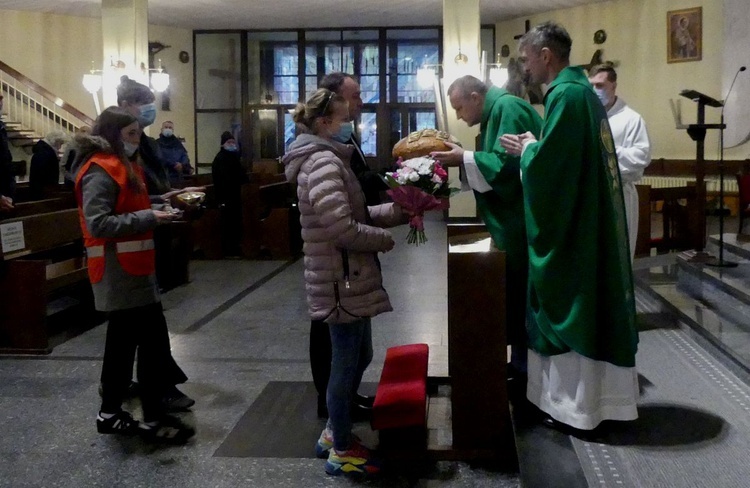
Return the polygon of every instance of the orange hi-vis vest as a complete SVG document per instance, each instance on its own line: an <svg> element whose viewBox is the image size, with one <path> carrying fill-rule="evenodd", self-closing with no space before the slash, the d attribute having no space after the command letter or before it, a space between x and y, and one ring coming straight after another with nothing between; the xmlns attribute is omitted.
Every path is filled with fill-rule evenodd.
<svg viewBox="0 0 750 488"><path fill-rule="evenodd" d="M153 236L153 231L116 238L93 237L87 227L82 207L82 178L92 164L96 164L105 170L119 186L119 190L114 211L117 215L151 208L149 196L144 188L143 193L136 193L128 184L127 169L117 155L104 153L96 153L86 161L77 174L75 185L76 195L78 202L79 218L87 254L87 261L89 277L92 283L97 283L101 281L104 275L105 267L105 246L114 243L119 264L127 274L138 276L147 276L155 273L155 256ZM138 165L134 165L134 172L143 183L144 179L143 170Z"/></svg>

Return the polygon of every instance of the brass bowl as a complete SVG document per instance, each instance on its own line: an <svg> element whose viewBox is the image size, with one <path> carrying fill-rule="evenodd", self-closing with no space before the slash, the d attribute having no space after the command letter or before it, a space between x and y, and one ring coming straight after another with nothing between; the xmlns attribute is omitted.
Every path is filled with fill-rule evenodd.
<svg viewBox="0 0 750 488"><path fill-rule="evenodd" d="M177 195L178 199L186 204L191 205L202 203L205 198L205 192L185 192Z"/></svg>

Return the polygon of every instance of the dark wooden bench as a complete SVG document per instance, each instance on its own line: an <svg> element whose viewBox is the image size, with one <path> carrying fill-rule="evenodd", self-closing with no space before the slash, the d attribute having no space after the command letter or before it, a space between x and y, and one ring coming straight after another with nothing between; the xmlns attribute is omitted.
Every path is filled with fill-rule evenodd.
<svg viewBox="0 0 750 488"><path fill-rule="evenodd" d="M250 182L242 187L242 251L244 256L251 258L287 259L299 253L302 247L301 233L295 187L287 182L283 174L274 175L259 173L252 173Z"/></svg>
<svg viewBox="0 0 750 488"><path fill-rule="evenodd" d="M0 220L9 220L39 214L53 212L68 209L76 208L76 203L72 193L65 195L61 195L41 200L25 202L14 203L14 208L8 211L0 213Z"/></svg>
<svg viewBox="0 0 750 488"><path fill-rule="evenodd" d="M12 218L0 222L3 236L0 267L0 353L49 353L54 345L50 337L71 325L81 329L100 322L102 317L94 312L93 301L85 263L84 251L77 208Z"/></svg>

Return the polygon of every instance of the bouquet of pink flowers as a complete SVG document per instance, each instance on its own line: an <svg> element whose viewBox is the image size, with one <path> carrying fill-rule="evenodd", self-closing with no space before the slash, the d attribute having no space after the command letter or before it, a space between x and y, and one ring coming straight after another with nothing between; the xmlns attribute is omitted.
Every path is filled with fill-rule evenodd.
<svg viewBox="0 0 750 488"><path fill-rule="evenodd" d="M448 207L448 198L461 190L449 186L447 171L433 158L426 156L405 160L399 159L397 162L398 170L386 173L384 179L390 188L387 192L395 203L399 204L411 217L409 224L411 228L407 238L408 243L418 245L426 243L427 239L424 230L424 224L423 219L425 211L436 209L444 209Z"/></svg>

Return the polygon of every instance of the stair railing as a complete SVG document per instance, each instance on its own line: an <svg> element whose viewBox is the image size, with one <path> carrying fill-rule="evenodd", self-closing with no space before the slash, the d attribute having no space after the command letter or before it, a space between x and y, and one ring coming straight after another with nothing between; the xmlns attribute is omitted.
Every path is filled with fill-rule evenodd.
<svg viewBox="0 0 750 488"><path fill-rule="evenodd" d="M22 129L32 131L41 138L53 130L60 130L72 133L83 125L93 126L93 119L8 65L0 61L0 92L4 97L4 106L5 120L19 124Z"/></svg>

